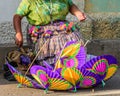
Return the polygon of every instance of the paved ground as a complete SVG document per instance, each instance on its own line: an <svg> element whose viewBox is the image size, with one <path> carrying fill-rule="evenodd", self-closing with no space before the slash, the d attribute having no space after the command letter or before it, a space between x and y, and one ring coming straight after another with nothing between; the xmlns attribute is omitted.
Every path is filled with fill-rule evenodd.
<svg viewBox="0 0 120 96"><path fill-rule="evenodd" d="M120 96L120 67L117 72L112 78L107 81L106 80L106 85L103 89L102 85L100 85L94 88L94 89L94 93L92 90L93 88L89 89L80 89L75 93L73 93L69 91L49 91L47 95L46 93L45 95L44 90L29 88L17 88L17 82L9 82L7 81L3 78L2 71L0 77L1 78L0 81L0 96Z"/></svg>

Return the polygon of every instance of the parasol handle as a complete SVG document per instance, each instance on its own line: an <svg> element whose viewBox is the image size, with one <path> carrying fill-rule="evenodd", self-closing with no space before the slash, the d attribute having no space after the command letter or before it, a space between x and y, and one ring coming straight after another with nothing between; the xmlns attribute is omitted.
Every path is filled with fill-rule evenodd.
<svg viewBox="0 0 120 96"><path fill-rule="evenodd" d="M25 77L26 75L35 61L43 48L44 48L45 44L50 40L48 39L43 45L40 49L35 57L31 63L25 74Z"/></svg>
<svg viewBox="0 0 120 96"><path fill-rule="evenodd" d="M66 43L65 43L62 49L58 58L56 62L58 62L58 61L60 58L65 47ZM55 70L57 66L56 65L53 71L55 71Z"/></svg>
<svg viewBox="0 0 120 96"><path fill-rule="evenodd" d="M47 87L44 91L45 94L48 94L48 89Z"/></svg>
<svg viewBox="0 0 120 96"><path fill-rule="evenodd" d="M102 81L102 85L104 88L105 84L104 80L102 80Z"/></svg>
<svg viewBox="0 0 120 96"><path fill-rule="evenodd" d="M84 45L85 48L86 46L86 45L91 41L89 40L88 39Z"/></svg>
<svg viewBox="0 0 120 96"><path fill-rule="evenodd" d="M73 93L77 92L77 89L75 85L73 92L75 92Z"/></svg>

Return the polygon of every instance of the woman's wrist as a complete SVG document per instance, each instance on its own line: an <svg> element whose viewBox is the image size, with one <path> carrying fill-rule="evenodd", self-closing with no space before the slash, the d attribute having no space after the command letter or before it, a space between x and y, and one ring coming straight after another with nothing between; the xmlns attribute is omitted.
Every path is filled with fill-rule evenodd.
<svg viewBox="0 0 120 96"><path fill-rule="evenodd" d="M17 31L16 34L22 34L22 32L21 31Z"/></svg>

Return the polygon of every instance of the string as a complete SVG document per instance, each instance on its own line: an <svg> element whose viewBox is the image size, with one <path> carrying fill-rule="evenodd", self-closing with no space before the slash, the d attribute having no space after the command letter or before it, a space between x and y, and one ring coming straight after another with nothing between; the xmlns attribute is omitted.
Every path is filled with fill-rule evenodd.
<svg viewBox="0 0 120 96"><path fill-rule="evenodd" d="M42 49L44 49L45 45L49 40L50 39L48 39L41 48L38 52L37 54L31 63L25 74L25 76L26 76L31 67L39 55Z"/></svg>

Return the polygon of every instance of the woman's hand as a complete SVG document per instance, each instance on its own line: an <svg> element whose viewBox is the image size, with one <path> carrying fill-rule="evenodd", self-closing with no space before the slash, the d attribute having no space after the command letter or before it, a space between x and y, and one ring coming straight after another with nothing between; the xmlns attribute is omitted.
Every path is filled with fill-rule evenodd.
<svg viewBox="0 0 120 96"><path fill-rule="evenodd" d="M21 32L17 32L15 36L15 44L19 47L21 47L23 44L23 36Z"/></svg>
<svg viewBox="0 0 120 96"><path fill-rule="evenodd" d="M78 13L77 11L76 17L77 17L79 21L84 21L86 18L85 14L79 11Z"/></svg>
<svg viewBox="0 0 120 96"><path fill-rule="evenodd" d="M84 21L86 18L85 14L79 10L79 9L74 3L70 8L70 10L71 14L72 14L77 17L79 21Z"/></svg>

